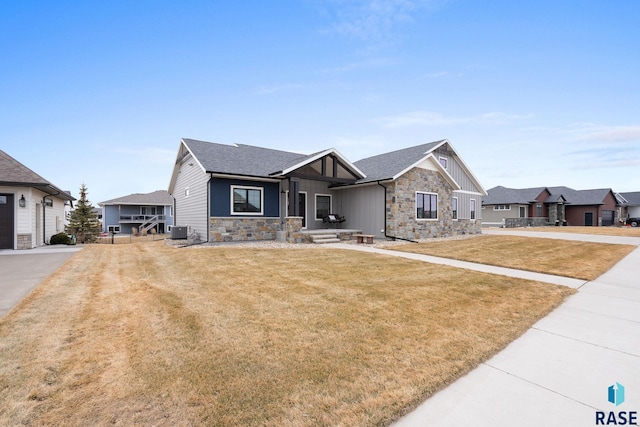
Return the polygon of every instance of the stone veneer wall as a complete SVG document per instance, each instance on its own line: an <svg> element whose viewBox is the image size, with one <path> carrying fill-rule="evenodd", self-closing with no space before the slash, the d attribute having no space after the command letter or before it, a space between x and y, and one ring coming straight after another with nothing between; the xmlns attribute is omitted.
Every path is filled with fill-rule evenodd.
<svg viewBox="0 0 640 427"><path fill-rule="evenodd" d="M33 247L32 242L32 234L28 233L30 234L18 234L17 237L17 249L20 250L26 249L30 249Z"/></svg>
<svg viewBox="0 0 640 427"><path fill-rule="evenodd" d="M481 234L481 220L461 219L453 220L451 200L453 196L453 189L438 172L417 168L415 168L405 174L387 187L386 209L387 213L387 235L397 237L414 240L443 237L449 237L462 234ZM415 206L416 192L426 192L438 194L438 220L417 220Z"/></svg>
<svg viewBox="0 0 640 427"><path fill-rule="evenodd" d="M277 231L281 230L281 219L278 217L261 218L241 217L211 217L209 223L210 237L211 241L220 242L243 241L270 240L275 240Z"/></svg>
<svg viewBox="0 0 640 427"><path fill-rule="evenodd" d="M286 241L289 243L304 243L304 236L302 232L302 227L303 217L285 217L285 223Z"/></svg>

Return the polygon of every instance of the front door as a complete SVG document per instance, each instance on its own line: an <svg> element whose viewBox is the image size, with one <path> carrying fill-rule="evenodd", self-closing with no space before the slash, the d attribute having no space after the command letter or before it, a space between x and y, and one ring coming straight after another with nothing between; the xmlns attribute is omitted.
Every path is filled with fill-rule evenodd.
<svg viewBox="0 0 640 427"><path fill-rule="evenodd" d="M585 212L585 226L593 226L593 212Z"/></svg>
<svg viewBox="0 0 640 427"><path fill-rule="evenodd" d="M14 202L14 195L10 194L0 194L0 249L14 249L14 213L15 209Z"/></svg>

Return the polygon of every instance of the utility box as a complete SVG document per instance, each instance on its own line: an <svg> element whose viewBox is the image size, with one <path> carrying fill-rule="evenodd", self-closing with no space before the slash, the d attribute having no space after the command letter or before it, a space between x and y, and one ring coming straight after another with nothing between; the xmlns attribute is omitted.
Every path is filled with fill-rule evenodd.
<svg viewBox="0 0 640 427"><path fill-rule="evenodd" d="M171 229L171 239L177 240L180 239L187 239L187 235L188 231L186 226L173 226Z"/></svg>

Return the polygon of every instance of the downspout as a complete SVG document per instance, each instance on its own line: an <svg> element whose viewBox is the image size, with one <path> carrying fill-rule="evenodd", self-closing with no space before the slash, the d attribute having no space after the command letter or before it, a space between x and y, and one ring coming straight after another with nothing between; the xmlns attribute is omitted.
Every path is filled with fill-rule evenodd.
<svg viewBox="0 0 640 427"><path fill-rule="evenodd" d="M43 211L43 215L42 220L43 224L43 245L44 245L48 244L46 242L46 196L44 196L42 202Z"/></svg>
<svg viewBox="0 0 640 427"><path fill-rule="evenodd" d="M382 185L380 181L376 181L378 182L376 183L384 189L384 234L385 238L388 238L393 240L393 241L397 240L401 240L410 242L415 243L420 243L417 241L400 237L387 235L387 215L386 211L387 191L387 187L383 185Z"/></svg>

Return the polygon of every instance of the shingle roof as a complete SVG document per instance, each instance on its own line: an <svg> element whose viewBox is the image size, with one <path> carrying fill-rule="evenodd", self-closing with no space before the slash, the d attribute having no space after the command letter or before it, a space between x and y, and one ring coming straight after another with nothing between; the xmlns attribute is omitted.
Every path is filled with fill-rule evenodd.
<svg viewBox="0 0 640 427"><path fill-rule="evenodd" d="M441 140L382 154L363 159L354 163L367 177L357 182L363 183L389 179L393 178L406 169L419 161L436 148L447 140Z"/></svg>
<svg viewBox="0 0 640 427"><path fill-rule="evenodd" d="M562 186L554 187L539 187L523 189L515 189L500 186L487 190L488 196L483 198L483 205L514 204L527 204L535 202L536 197L540 195L546 188L550 194L544 202L547 203L557 203L562 197L567 204L576 205L596 205L603 204L607 195L612 189L603 189L575 190L571 188Z"/></svg>
<svg viewBox="0 0 640 427"><path fill-rule="evenodd" d="M524 204L528 204L534 202L539 195L545 190L545 187L540 187L521 189L515 189L498 186L491 189L487 190L488 195L483 198L483 204L488 205Z"/></svg>
<svg viewBox="0 0 640 427"><path fill-rule="evenodd" d="M173 197L165 190L159 190L154 192L141 194L142 193L137 193L105 201L99 203L99 205L145 205L162 206L173 205Z"/></svg>
<svg viewBox="0 0 640 427"><path fill-rule="evenodd" d="M67 192L63 191L3 151L0 149L0 184L6 185L36 188L46 193L60 198L66 200L77 200Z"/></svg>
<svg viewBox="0 0 640 427"><path fill-rule="evenodd" d="M576 190L566 187L548 187L548 189L552 195L561 195L566 199L566 203L573 205L598 205L603 204L608 193L611 192L611 189L600 189Z"/></svg>
<svg viewBox="0 0 640 427"><path fill-rule="evenodd" d="M314 156L264 148L241 144L229 145L186 139L182 140L208 173L215 173L263 177L268 177L276 173Z"/></svg>
<svg viewBox="0 0 640 427"><path fill-rule="evenodd" d="M626 204L629 206L640 206L640 192L628 192L624 193L620 193L620 194L627 202Z"/></svg>

